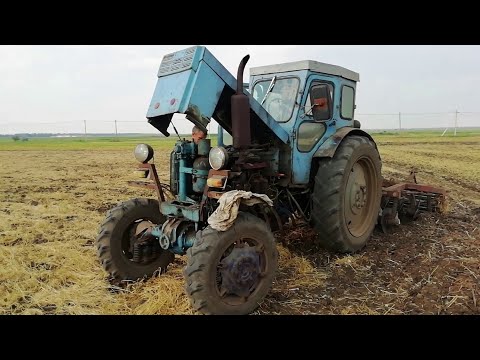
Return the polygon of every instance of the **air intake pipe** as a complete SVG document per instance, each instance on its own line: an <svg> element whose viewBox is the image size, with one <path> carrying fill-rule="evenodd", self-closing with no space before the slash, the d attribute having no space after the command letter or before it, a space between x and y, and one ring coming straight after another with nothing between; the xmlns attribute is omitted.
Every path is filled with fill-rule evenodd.
<svg viewBox="0 0 480 360"><path fill-rule="evenodd" d="M237 77L237 92L231 98L231 112L233 140L233 145L235 149L246 149L251 143L250 120L250 106L248 97L243 92L243 77L244 69L250 57L248 54L241 61L238 68Z"/></svg>

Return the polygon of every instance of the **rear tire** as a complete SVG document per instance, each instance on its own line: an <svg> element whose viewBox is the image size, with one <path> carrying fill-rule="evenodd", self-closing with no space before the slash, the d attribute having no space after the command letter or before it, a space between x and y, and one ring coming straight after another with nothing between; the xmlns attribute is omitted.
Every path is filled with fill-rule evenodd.
<svg viewBox="0 0 480 360"><path fill-rule="evenodd" d="M150 277L158 270L164 272L168 264L173 261L174 257L173 253L164 250L155 244L155 255L150 260L145 263L139 263L132 261L132 243L134 239L133 235L137 225L142 221L148 221L154 224L160 225L165 221L165 217L160 213L158 201L153 199L137 198L122 203L108 212L106 218L102 224L96 241L97 253L99 259L103 267L111 276L113 281L118 282L124 280L135 280L146 277Z"/></svg>
<svg viewBox="0 0 480 360"><path fill-rule="evenodd" d="M227 230L222 232L214 230L210 226L197 233L197 239L193 247L187 250L188 262L184 269L185 289L194 309L204 314L223 315L239 315L248 314L255 310L264 299L271 287L277 269L278 255L274 237L265 222L249 213L239 212L234 224Z"/></svg>
<svg viewBox="0 0 480 360"><path fill-rule="evenodd" d="M370 237L376 224L380 208L382 179L381 174L381 162L379 154L374 143L366 137L358 136L348 136L340 145L333 158L320 159L312 196L312 224L317 233L318 242L324 247L332 251L352 253L363 248Z"/></svg>

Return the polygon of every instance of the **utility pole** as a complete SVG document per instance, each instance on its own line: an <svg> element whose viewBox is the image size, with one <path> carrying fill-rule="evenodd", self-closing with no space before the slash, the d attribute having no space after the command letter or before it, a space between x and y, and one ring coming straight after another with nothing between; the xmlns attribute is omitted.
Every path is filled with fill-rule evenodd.
<svg viewBox="0 0 480 360"><path fill-rule="evenodd" d="M399 112L399 130L401 131L402 130L401 121L401 112Z"/></svg>
<svg viewBox="0 0 480 360"><path fill-rule="evenodd" d="M118 137L117 124L117 120L115 120L115 131L116 137Z"/></svg>
<svg viewBox="0 0 480 360"><path fill-rule="evenodd" d="M84 127L85 137L86 139L87 133L86 120L84 120Z"/></svg>
<svg viewBox="0 0 480 360"><path fill-rule="evenodd" d="M456 136L457 129L458 119L458 110L456 110L455 113L455 125L454 132L454 136Z"/></svg>

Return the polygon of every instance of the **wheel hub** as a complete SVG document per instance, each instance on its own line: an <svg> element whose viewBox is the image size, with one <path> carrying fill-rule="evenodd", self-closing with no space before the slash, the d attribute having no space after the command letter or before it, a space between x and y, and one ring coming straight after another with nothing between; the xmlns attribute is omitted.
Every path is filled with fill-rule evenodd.
<svg viewBox="0 0 480 360"><path fill-rule="evenodd" d="M221 267L220 272L222 276L222 281L221 286L227 293L234 294L241 297L248 297L251 291L257 284L261 276L260 257L256 248L245 244L245 246L233 248L232 252L220 262Z"/></svg>
<svg viewBox="0 0 480 360"><path fill-rule="evenodd" d="M370 207L375 196L374 192L376 180L372 164L367 158L360 158L352 167L348 177L345 192L344 205L345 217L345 221L349 231L353 236L358 237L362 236L369 227L374 216L377 216Z"/></svg>
<svg viewBox="0 0 480 360"><path fill-rule="evenodd" d="M364 172L361 166L355 164L351 171L348 183L349 188L350 200L349 204L351 212L356 215L360 213L366 203L367 197L367 190L365 176Z"/></svg>
<svg viewBox="0 0 480 360"><path fill-rule="evenodd" d="M156 239L149 234L149 230L155 225L149 221L142 221L136 225L130 238L129 251L131 255L130 260L135 263L140 264L148 264L157 258L158 252L157 246L154 241Z"/></svg>

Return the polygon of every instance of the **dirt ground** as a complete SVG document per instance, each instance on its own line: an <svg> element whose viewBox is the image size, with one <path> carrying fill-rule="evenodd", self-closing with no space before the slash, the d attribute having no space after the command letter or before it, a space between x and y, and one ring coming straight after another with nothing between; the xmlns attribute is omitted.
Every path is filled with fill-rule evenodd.
<svg viewBox="0 0 480 360"><path fill-rule="evenodd" d="M0 313L7 314L191 314L192 310L184 293L181 271L185 260L178 256L165 275L129 285L125 290L111 286L97 259L93 242L107 210L121 201L140 196L154 197L152 192L126 186L136 166L131 150L71 151L36 151L0 151ZM429 167L428 156L414 163L419 169L418 181L449 188L449 211L444 214L426 214L419 220L395 228L389 235L376 231L364 250L354 255L339 255L330 253L313 245L313 233L306 227L288 230L284 238L279 238L280 264L276 280L270 293L254 314L480 314L480 184L476 176L456 174L456 182L449 173L442 173ZM380 144L385 177L406 178L410 167L407 157L394 157L399 153L408 152L408 145ZM156 160L163 182L168 180L168 159L166 155ZM477 144L470 145L477 156L480 150Z"/></svg>

